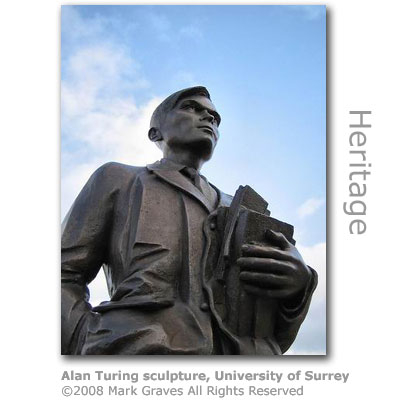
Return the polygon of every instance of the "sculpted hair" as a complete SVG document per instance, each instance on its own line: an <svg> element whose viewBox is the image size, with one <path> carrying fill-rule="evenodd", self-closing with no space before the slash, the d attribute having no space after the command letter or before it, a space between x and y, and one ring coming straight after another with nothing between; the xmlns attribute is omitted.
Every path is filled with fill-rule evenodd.
<svg viewBox="0 0 409 403"><path fill-rule="evenodd" d="M210 95L208 91L205 87L201 86L195 86L197 87L192 87L181 90L172 94L163 101L155 110L152 115L150 123L150 128L154 127L159 128L164 118L168 112L172 110L181 99L194 95L202 95L211 100Z"/></svg>

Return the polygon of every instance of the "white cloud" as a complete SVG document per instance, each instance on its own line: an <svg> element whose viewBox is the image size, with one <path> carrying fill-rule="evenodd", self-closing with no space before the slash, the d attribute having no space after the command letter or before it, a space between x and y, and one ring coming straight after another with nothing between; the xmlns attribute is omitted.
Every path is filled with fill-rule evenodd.
<svg viewBox="0 0 409 403"><path fill-rule="evenodd" d="M325 201L324 199L310 198L301 205L297 210L297 214L300 218L304 218L313 214L322 206L324 205Z"/></svg>
<svg viewBox="0 0 409 403"><path fill-rule="evenodd" d="M104 21L102 18L96 17L89 19L85 22L75 7L71 6L62 6L61 17L61 32L63 37L68 39L72 42L79 40L89 40L97 35L101 34L104 30Z"/></svg>
<svg viewBox="0 0 409 403"><path fill-rule="evenodd" d="M145 165L160 158L161 153L147 138L151 113L162 99L153 97L142 104L137 104L133 95L142 93L150 85L142 74L140 65L129 55L129 50L114 43L104 42L91 45L77 45L64 60L64 73L61 85L62 158L62 217L65 215L80 190L94 170L104 163L112 160L133 165ZM74 11L75 26L87 25Z"/></svg>
<svg viewBox="0 0 409 403"><path fill-rule="evenodd" d="M76 152L66 152L63 156L64 160L72 159L62 170L62 216L66 213L76 196L94 170L104 163L110 161L115 161L132 165L144 165L155 161L161 157L161 153L149 140L147 136L151 114L156 106L160 103L161 99L155 98L138 108L131 100L120 100L98 112L88 111L76 116L72 125L79 130L74 133L69 133L67 137L74 137L79 141L83 142L87 153L92 155L84 161L76 157Z"/></svg>
<svg viewBox="0 0 409 403"><path fill-rule="evenodd" d="M127 93L148 87L149 84L140 71L140 66L127 54L126 50L107 44L98 44L77 49L69 58L65 64L66 70L61 89L63 118L71 118L91 112L99 111L112 107L112 103L122 101L117 99L123 93Z"/></svg>

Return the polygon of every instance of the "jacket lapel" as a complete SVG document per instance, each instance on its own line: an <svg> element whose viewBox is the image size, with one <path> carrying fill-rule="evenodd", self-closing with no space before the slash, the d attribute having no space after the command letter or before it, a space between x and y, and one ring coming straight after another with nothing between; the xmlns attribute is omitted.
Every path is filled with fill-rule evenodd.
<svg viewBox="0 0 409 403"><path fill-rule="evenodd" d="M171 165L164 163L157 163L153 164L147 165L147 169L151 171L156 175L166 182L175 187L181 190L197 200L204 206L209 213L214 210L213 206L211 204L203 194L182 174Z"/></svg>

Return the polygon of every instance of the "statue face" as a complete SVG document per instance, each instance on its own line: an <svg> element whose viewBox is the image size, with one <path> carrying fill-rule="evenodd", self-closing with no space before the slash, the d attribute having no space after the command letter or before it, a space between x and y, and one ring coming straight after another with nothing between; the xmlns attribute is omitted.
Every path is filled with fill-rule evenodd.
<svg viewBox="0 0 409 403"><path fill-rule="evenodd" d="M173 149L177 148L184 149L196 149L208 153L210 157L217 143L219 136L218 128L220 121L220 117L211 101L206 97L199 95L193 95L182 99L175 106L166 116L161 125L160 130L164 142L168 148Z"/></svg>

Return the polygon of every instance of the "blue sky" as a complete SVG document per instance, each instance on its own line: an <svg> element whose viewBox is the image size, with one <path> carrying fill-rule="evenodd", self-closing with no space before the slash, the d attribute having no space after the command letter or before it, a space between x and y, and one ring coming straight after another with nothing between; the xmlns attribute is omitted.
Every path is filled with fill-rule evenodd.
<svg viewBox="0 0 409 403"><path fill-rule="evenodd" d="M296 226L295 237L306 262L320 271L320 284L309 315L292 349L293 353L325 353L325 257L326 109L326 23L324 6L63 6L61 16L61 128L62 216L64 216L86 180L99 165L112 160L135 165L144 165L160 158L160 152L147 139L148 121L153 110L164 97L182 88L197 85L206 85L222 118L220 129L221 136L213 158L201 171L213 183L225 192L233 194L239 185L249 184L269 202L272 215ZM92 290L95 302L102 295L103 281Z"/></svg>

